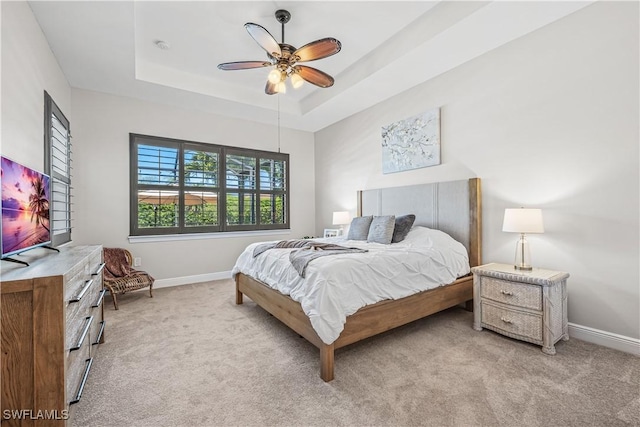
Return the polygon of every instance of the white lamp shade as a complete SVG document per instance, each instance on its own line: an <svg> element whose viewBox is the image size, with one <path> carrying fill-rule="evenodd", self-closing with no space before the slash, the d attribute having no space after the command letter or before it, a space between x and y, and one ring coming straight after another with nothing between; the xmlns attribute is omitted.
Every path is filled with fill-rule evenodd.
<svg viewBox="0 0 640 427"><path fill-rule="evenodd" d="M540 209L514 208L516 209L505 209L503 225L503 232L532 233L544 233L544 230L542 214Z"/></svg>
<svg viewBox="0 0 640 427"><path fill-rule="evenodd" d="M349 224L350 222L350 216L348 211L340 211L336 212L333 212L333 219L332 223L335 225L342 225Z"/></svg>

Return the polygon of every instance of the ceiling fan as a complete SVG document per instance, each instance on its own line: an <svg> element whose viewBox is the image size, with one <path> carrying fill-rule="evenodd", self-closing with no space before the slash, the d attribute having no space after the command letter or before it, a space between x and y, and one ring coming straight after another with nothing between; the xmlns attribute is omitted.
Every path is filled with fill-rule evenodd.
<svg viewBox="0 0 640 427"><path fill-rule="evenodd" d="M274 15L282 27L282 43L278 43L266 29L256 23L246 23L245 27L250 35L267 53L268 61L244 61L223 63L218 65L219 70L241 70L274 66L273 70L269 73L265 91L269 95L286 92L285 80L289 77L294 88L299 88L305 81L323 88L331 87L334 83L334 78L320 70L298 63L321 59L338 53L341 49L341 44L336 38L323 38L307 44L298 49L284 42L284 25L291 19L291 14L285 10L277 10Z"/></svg>

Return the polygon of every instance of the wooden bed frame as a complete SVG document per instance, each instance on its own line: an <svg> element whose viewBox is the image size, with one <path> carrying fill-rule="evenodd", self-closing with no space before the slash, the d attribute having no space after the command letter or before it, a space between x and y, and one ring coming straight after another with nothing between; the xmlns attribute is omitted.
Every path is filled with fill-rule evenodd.
<svg viewBox="0 0 640 427"><path fill-rule="evenodd" d="M277 318L320 350L320 377L325 381L334 380L334 351L337 349L465 302L467 310L472 310L473 290L473 277L468 275L444 286L422 292L397 300L386 300L364 307L346 318L344 329L336 341L331 344L325 344L318 336L299 303L249 276L239 273L236 277L236 304L243 304L243 295L247 296L257 304ZM464 212L463 217L468 219L465 242L461 242L468 248L471 267L481 265L481 190L479 178L471 178L468 182L467 200L460 200L461 195L458 189L447 195L447 183L429 184L425 193L422 186L401 187L400 197L406 201L406 191L416 188L420 196L413 199L430 205L428 219L419 219L417 214L415 225L426 225L449 232L447 224L439 228L439 216L447 216L440 221L447 223L449 215L438 215L439 208L468 207L468 215ZM377 193L371 195L368 200L363 202L363 194L368 192L358 192L358 214L362 215L364 206L376 205L376 215L387 214L392 207L381 205L382 196ZM433 200L426 200L423 194L433 195ZM370 190L368 191L389 192L394 189ZM416 212L413 210L403 210L397 214ZM373 209L367 208L366 215Z"/></svg>

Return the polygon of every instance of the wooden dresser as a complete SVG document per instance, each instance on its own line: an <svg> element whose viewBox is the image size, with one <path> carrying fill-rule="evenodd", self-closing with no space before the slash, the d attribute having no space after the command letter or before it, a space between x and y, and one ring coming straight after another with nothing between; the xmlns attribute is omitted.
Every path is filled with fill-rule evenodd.
<svg viewBox="0 0 640 427"><path fill-rule="evenodd" d="M25 253L23 257L29 262L30 266L2 266L1 281L1 357L2 374L1 416L3 426L63 426L72 414L73 406L81 397L99 344L104 342L104 319L103 302L105 293L102 274L104 266L101 245L89 246L72 246L60 248L60 253L48 251L34 257Z"/></svg>

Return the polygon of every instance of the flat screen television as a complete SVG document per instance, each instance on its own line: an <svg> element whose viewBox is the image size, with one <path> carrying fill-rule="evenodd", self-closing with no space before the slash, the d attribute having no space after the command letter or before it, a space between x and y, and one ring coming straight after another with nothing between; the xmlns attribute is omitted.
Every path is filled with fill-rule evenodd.
<svg viewBox="0 0 640 427"><path fill-rule="evenodd" d="M1 197L1 240L2 258L26 264L25 262L12 259L8 257L34 248L51 244L50 217L50 180L49 176L20 164L5 157L1 157L0 193Z"/></svg>

